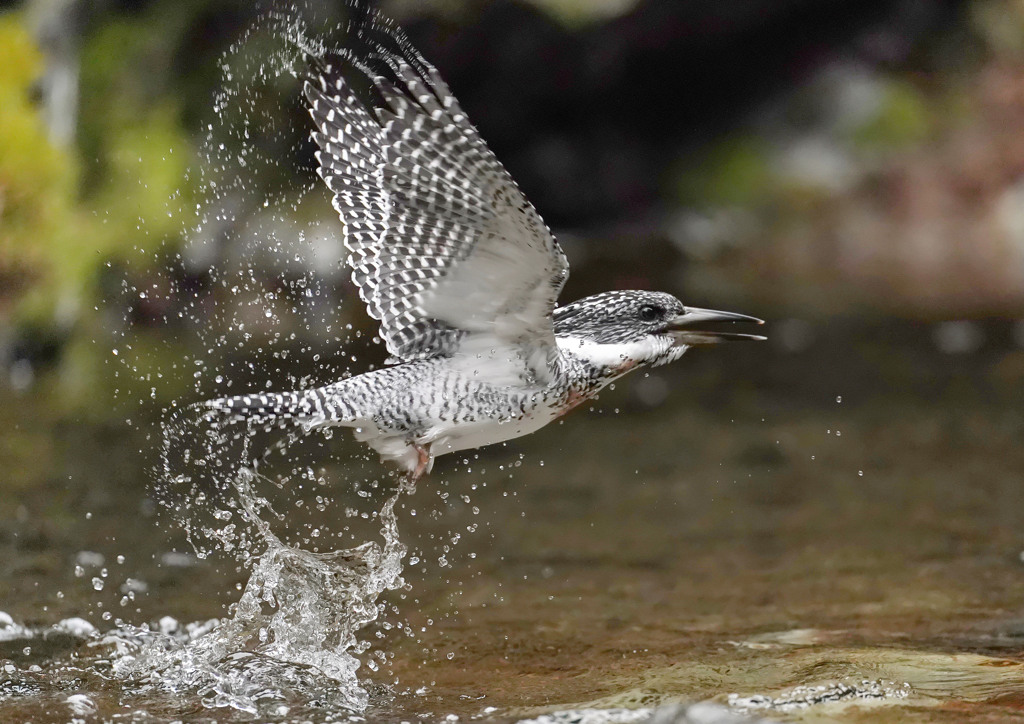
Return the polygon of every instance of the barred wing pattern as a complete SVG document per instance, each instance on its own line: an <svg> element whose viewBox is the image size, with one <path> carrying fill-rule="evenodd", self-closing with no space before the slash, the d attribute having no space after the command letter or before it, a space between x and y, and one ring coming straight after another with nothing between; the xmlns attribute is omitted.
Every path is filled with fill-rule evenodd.
<svg viewBox="0 0 1024 724"><path fill-rule="evenodd" d="M307 83L305 92L317 130L319 172L334 196L333 203L343 221L352 277L371 316L381 321L381 334L395 362L463 354L485 347L519 355L532 349L550 357L555 349L551 313L568 273L568 260L538 214L485 144L441 78L389 21L377 18L359 31L369 50L362 55L350 50L342 59L343 65L323 64L315 83ZM340 71L345 64L369 77L379 104L364 103Z"/></svg>

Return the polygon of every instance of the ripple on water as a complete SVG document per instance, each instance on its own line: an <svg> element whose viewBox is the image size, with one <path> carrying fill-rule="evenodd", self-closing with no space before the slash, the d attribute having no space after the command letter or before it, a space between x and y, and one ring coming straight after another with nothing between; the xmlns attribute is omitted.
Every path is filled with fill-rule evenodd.
<svg viewBox="0 0 1024 724"><path fill-rule="evenodd" d="M583 709L558 711L542 715L532 719L522 720L516 724L773 724L773 720L754 717L722 705L709 702L699 702L694 704L676 704L655 708L626 709L622 708L602 709Z"/></svg>
<svg viewBox="0 0 1024 724"><path fill-rule="evenodd" d="M798 686L777 696L757 695L743 697L736 694L729 694L728 701L730 706L740 712L767 711L791 712L822 704L860 700L904 699L911 694L910 684L878 680L832 682L823 684Z"/></svg>

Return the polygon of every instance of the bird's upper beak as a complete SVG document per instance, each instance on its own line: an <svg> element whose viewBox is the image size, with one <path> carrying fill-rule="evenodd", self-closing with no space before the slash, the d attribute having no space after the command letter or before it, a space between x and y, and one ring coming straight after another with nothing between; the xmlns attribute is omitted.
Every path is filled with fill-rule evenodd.
<svg viewBox="0 0 1024 724"><path fill-rule="evenodd" d="M685 313L671 317L665 326L665 332L674 338L676 344L689 346L715 344L732 341L762 341L766 339L764 336L729 332L699 331L694 328L705 323L732 322L747 322L760 325L764 323L762 319L735 313L690 307L686 307Z"/></svg>

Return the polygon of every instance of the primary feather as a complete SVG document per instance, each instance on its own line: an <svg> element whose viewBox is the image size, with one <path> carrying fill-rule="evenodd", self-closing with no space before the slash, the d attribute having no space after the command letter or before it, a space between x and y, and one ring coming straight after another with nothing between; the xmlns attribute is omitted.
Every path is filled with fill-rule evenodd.
<svg viewBox="0 0 1024 724"><path fill-rule="evenodd" d="M322 66L316 78L304 88L317 131L319 172L334 196L333 203L342 219L353 279L371 315L381 321L381 335L394 361L475 355L486 349L496 364L521 360L538 379L551 377L550 363L556 352L550 316L569 270L565 255L537 212L485 144L439 75L388 21L370 17L355 28L355 47ZM346 74L365 74L375 91L376 105L357 92Z"/></svg>

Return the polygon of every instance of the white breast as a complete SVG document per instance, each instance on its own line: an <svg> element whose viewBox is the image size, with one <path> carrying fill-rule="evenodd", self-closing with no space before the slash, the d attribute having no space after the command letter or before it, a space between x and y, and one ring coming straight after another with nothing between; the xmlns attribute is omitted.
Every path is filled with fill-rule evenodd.
<svg viewBox="0 0 1024 724"><path fill-rule="evenodd" d="M671 342L655 336L648 336L636 342L606 344L579 337L557 337L558 347L562 353L575 357L599 368L616 369L624 366L628 368L655 358L664 352Z"/></svg>

